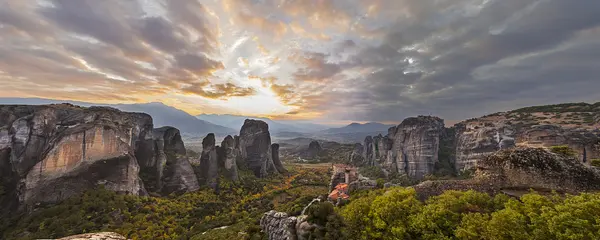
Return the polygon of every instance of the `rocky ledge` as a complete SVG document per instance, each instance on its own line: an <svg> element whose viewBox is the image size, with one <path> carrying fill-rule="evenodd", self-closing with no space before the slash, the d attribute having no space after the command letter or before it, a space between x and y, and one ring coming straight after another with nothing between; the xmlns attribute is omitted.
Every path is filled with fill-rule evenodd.
<svg viewBox="0 0 600 240"><path fill-rule="evenodd" d="M425 199L430 196L440 194L447 190L475 190L494 194L502 192L511 195L519 195L532 189L541 192L550 192L554 191L566 193L577 193L583 191L595 191L600 190L600 170L590 167L575 158L552 153L542 148L517 148L513 149L500 151L489 156L478 162L476 173L473 179L461 180L426 181L414 187L421 199Z"/></svg>

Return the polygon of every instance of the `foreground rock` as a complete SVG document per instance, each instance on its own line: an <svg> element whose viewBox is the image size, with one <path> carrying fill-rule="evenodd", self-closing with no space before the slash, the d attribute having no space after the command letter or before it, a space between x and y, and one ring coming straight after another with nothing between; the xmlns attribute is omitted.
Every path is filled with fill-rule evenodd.
<svg viewBox="0 0 600 240"><path fill-rule="evenodd" d="M541 148L516 148L518 149L504 150L493 154L478 162L476 174L473 179L465 180L427 181L414 187L422 200L433 195L438 195L447 190L475 190L492 194L502 192L513 195L525 193L532 189L543 192L549 192L553 190L570 193L576 193L584 191L595 191L600 190L600 171L584 164L576 158L558 155Z"/></svg>
<svg viewBox="0 0 600 240"><path fill-rule="evenodd" d="M138 175L139 167L135 154L143 142L152 139L152 119L148 114L122 112L116 109L100 107L82 108L67 104L58 105L32 106L9 105L0 107L0 160L1 172L10 172L12 186L9 187L8 194L14 196L21 203L28 204L57 202L100 185L116 192L137 195L146 193Z"/></svg>
<svg viewBox="0 0 600 240"><path fill-rule="evenodd" d="M268 127L268 124L263 121L247 119L241 129L239 139L239 148L241 156L247 167L258 177L265 177L270 174L275 173L279 173L274 163L272 158L271 139Z"/></svg>
<svg viewBox="0 0 600 240"><path fill-rule="evenodd" d="M112 232L101 232L99 233L92 233L76 235L62 238L56 240L125 240L127 239L123 236L119 234Z"/></svg>

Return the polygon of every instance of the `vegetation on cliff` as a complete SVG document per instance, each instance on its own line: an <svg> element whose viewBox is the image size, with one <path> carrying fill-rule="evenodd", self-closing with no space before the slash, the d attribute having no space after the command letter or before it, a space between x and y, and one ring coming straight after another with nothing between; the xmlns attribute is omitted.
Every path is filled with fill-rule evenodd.
<svg viewBox="0 0 600 240"><path fill-rule="evenodd" d="M211 189L203 189L178 196L173 195L168 197L143 197L117 194L101 188L88 191L82 195L68 199L56 205L38 209L26 215L15 216L11 219L0 220L4 225L4 229L0 229L0 239L24 239L55 238L84 233L104 231L116 232L132 239L262 239L258 222L263 213L272 209L292 213L298 213L316 196L327 194L328 168L306 168L298 166L290 168L290 174L261 179L257 178L250 172L243 172L239 183L235 184L224 179L220 179L220 190L218 195ZM223 226L228 228L218 229Z"/></svg>

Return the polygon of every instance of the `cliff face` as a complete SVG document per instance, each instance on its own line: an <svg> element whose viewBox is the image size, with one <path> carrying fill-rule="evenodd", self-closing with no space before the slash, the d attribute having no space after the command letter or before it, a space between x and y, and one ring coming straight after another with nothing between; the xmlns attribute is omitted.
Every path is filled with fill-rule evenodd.
<svg viewBox="0 0 600 240"><path fill-rule="evenodd" d="M587 166L577 159L554 154L542 148L517 148L504 150L488 155L478 162L474 178L466 180L454 180L426 181L414 187L421 199L425 199L431 196L440 194L447 190L473 190L495 194L502 192L510 195L517 196L526 193L532 188L536 191L549 193L553 190L575 194L582 191L596 191L600 189L600 171L592 167Z"/></svg>
<svg viewBox="0 0 600 240"><path fill-rule="evenodd" d="M268 127L268 124L263 121L247 119L241 129L239 139L239 148L241 156L248 168L258 177L265 177L270 174L278 172L272 158L271 139Z"/></svg>
<svg viewBox="0 0 600 240"><path fill-rule="evenodd" d="M59 105L33 106L0 106L0 154L3 168L11 167L13 180L12 192L21 203L29 204L59 201L99 185L104 185L107 189L128 194L144 194L145 190L138 176L139 166L134 154L144 141L152 138L152 118L145 114L121 112L115 109L97 107L83 108L64 104Z"/></svg>
<svg viewBox="0 0 600 240"><path fill-rule="evenodd" d="M196 176L186 154L186 150L178 129L171 127L164 127L153 130L153 138L145 141L140 145L140 149L136 153L136 157L140 166L140 175L148 191L166 194L194 191L199 188Z"/></svg>
<svg viewBox="0 0 600 240"><path fill-rule="evenodd" d="M443 133L444 129L444 124L442 119L436 117L426 116L421 116L405 119L399 126L390 128L387 136L383 136L367 137L364 142L362 151L355 151L351 157L351 161L354 162L358 160L355 154L362 153L362 165L373 166L380 166L389 172L394 172L403 173L415 178L421 178L428 174L433 173L435 164L438 162L438 153L440 145L440 137Z"/></svg>
<svg viewBox="0 0 600 240"><path fill-rule="evenodd" d="M567 145L576 151L581 162L588 164L591 159L600 158L600 124L598 116L600 116L600 105L578 104L565 104L519 109L514 111L497 113L479 118L467 120L456 125L457 133L456 164L458 170L474 168L478 161L499 150L511 148L516 146L531 147L548 147L560 145Z"/></svg>

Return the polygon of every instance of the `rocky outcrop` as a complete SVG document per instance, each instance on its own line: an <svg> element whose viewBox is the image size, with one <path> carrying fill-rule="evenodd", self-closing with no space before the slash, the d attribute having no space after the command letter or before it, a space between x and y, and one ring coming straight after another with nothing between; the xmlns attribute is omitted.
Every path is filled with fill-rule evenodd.
<svg viewBox="0 0 600 240"><path fill-rule="evenodd" d="M279 148L280 148L279 144L272 144L271 147L272 156L273 162L276 168L279 173L287 173L287 171L284 167L279 157Z"/></svg>
<svg viewBox="0 0 600 240"><path fill-rule="evenodd" d="M587 166L577 159L554 154L542 148L516 148L497 152L486 157L478 162L476 174L473 179L462 180L426 181L414 187L422 200L430 196L440 194L447 190L475 190L492 194L503 192L510 193L527 192L531 189L543 192L550 192L554 190L561 192L576 193L583 191L595 191L600 190L600 170Z"/></svg>
<svg viewBox="0 0 600 240"><path fill-rule="evenodd" d="M186 154L186 150L182 139L178 129L171 127L162 127L164 128L154 129L153 135L153 139L155 143L157 155L160 156L166 156L166 159L161 180L161 192L166 195L173 193L180 193L194 191L199 189L197 178L189 161Z"/></svg>
<svg viewBox="0 0 600 240"><path fill-rule="evenodd" d="M297 240L296 227L297 222L297 218L292 216L288 216L288 214L281 212L277 212L272 210L264 214L260 221L260 225L263 230L267 235L269 240Z"/></svg>
<svg viewBox="0 0 600 240"><path fill-rule="evenodd" d="M348 158L349 158L349 162L353 165L358 166L362 165L364 162L363 151L364 153L363 145L359 143L355 143L354 148L350 154Z"/></svg>
<svg viewBox="0 0 600 240"><path fill-rule="evenodd" d="M124 240L128 239L119 234L112 232L100 232L98 233L89 233L71 236L58 239L56 240Z"/></svg>
<svg viewBox="0 0 600 240"><path fill-rule="evenodd" d="M302 153L300 157L311 160L316 159L320 156L319 155L323 152L323 149L318 141L314 140L309 143L308 149Z"/></svg>
<svg viewBox="0 0 600 240"><path fill-rule="evenodd" d="M268 127L268 124L263 121L247 119L241 129L239 139L239 149L243 160L246 166L258 177L265 177L270 174L275 173L279 173L272 159L271 139Z"/></svg>
<svg viewBox="0 0 600 240"><path fill-rule="evenodd" d="M261 228L267 235L269 240L309 240L313 231L319 226L315 224L308 222L306 215L301 215L297 217L293 216L289 216L285 213L272 210L264 214L260 221Z"/></svg>
<svg viewBox="0 0 600 240"><path fill-rule="evenodd" d="M135 154L144 142L152 138L152 119L148 114L122 112L112 108L100 107L82 108L67 104L32 106L9 105L0 107L0 161L5 169L9 165L14 185L10 187L10 194L16 196L19 202L27 204L57 202L100 185L117 192L136 195L145 194L145 190L138 176L139 166Z"/></svg>
<svg viewBox="0 0 600 240"><path fill-rule="evenodd" d="M578 154L578 159L584 163L589 164L590 159L599 158L600 154L598 147L600 144L600 131L580 128L573 128L556 124L526 125L516 125L507 119L500 120L494 119L482 118L457 124L457 137L456 164L458 170L474 168L477 162L499 150L508 149L516 146L533 147L549 147L561 145L566 145L575 150Z"/></svg>
<svg viewBox="0 0 600 240"><path fill-rule="evenodd" d="M215 190L217 188L218 168L218 160L217 149L215 143L216 142L214 133L209 133L203 140L202 144L203 148L200 158L200 174L201 184L207 185Z"/></svg>
<svg viewBox="0 0 600 240"><path fill-rule="evenodd" d="M141 168L140 175L145 184L148 191L165 194L188 192L195 191L199 189L197 178L186 154L186 150L179 130L172 127L163 127L153 130L153 138L144 142L136 155Z"/></svg>
<svg viewBox="0 0 600 240"><path fill-rule="evenodd" d="M239 178L238 169L237 163L240 156L240 152L238 148L236 148L236 143L234 137L228 135L222 142L220 146L220 152L218 157L220 164L218 164L224 168L226 177L236 182Z"/></svg>
<svg viewBox="0 0 600 240"><path fill-rule="evenodd" d="M435 164L438 162L438 154L440 143L440 138L444 131L444 125L443 120L437 117L425 116L406 118L399 126L390 128L387 136L366 137L361 154L362 153L362 166L380 166L388 172L406 174L411 177L416 178L421 178L429 174L433 173ZM357 159L355 155L352 155L350 161L354 163Z"/></svg>

